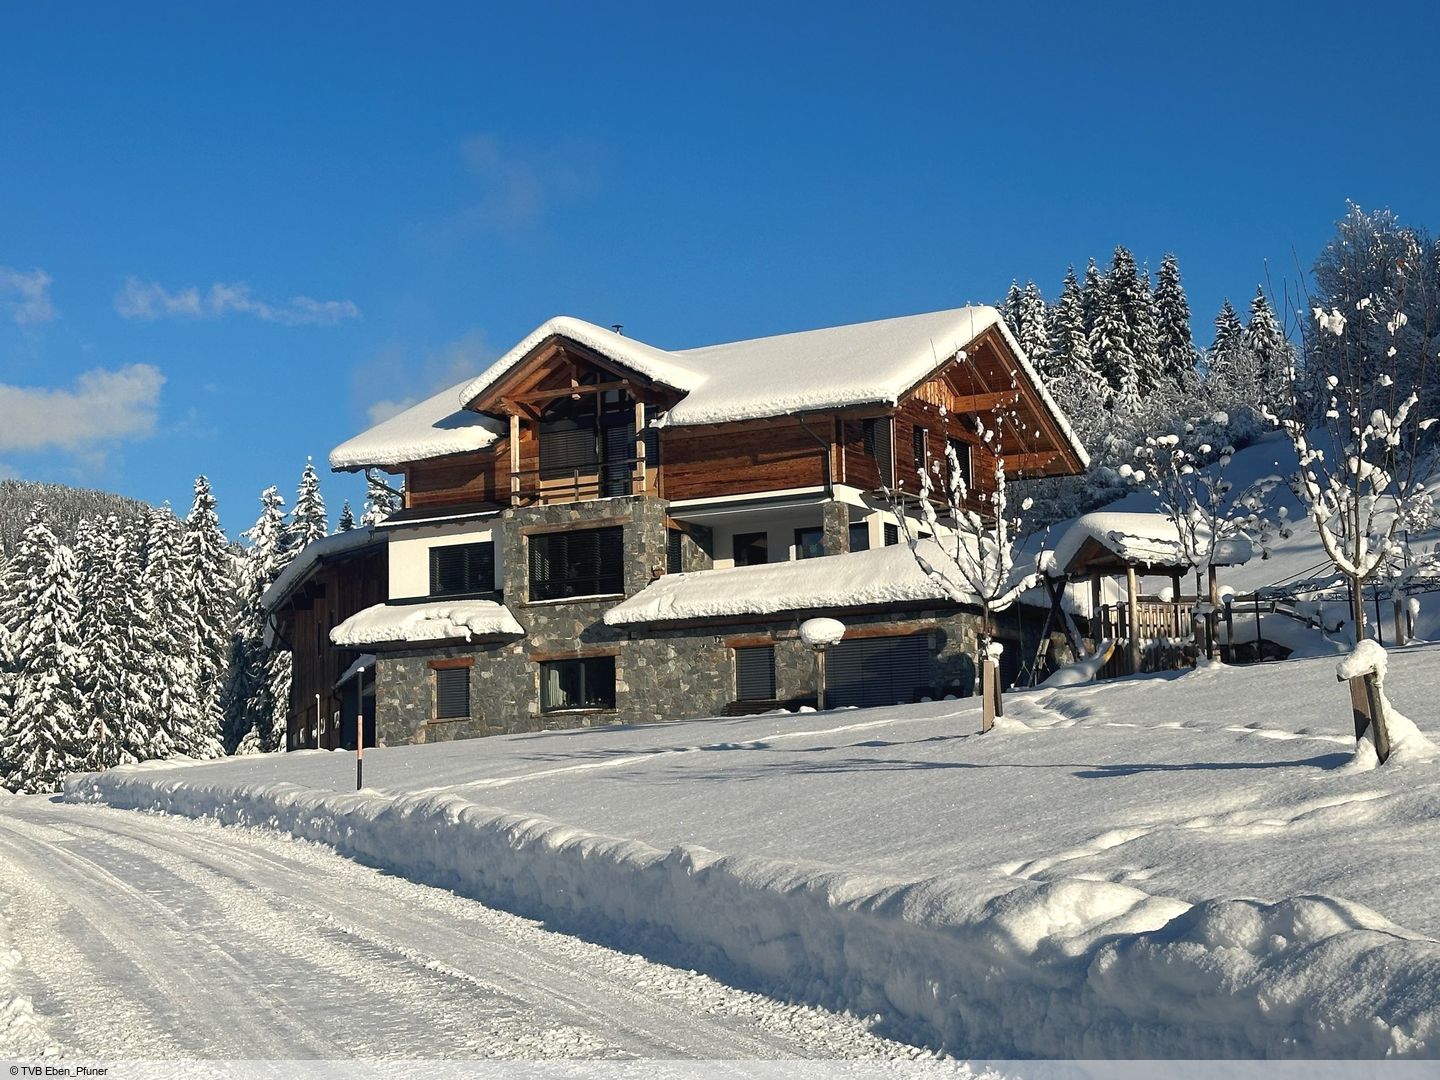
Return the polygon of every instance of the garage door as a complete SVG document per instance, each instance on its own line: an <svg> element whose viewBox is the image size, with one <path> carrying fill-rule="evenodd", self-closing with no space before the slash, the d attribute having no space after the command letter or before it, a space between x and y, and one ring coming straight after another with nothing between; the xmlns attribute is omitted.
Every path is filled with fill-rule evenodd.
<svg viewBox="0 0 1440 1080"><path fill-rule="evenodd" d="M827 651L827 706L874 706L913 702L918 694L930 692L934 681L931 674L930 634L923 634L843 641Z"/></svg>

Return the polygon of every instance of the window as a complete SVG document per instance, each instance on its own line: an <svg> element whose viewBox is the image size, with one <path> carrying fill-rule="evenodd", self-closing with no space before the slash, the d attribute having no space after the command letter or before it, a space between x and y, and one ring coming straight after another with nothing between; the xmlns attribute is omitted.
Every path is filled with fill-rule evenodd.
<svg viewBox="0 0 1440 1080"><path fill-rule="evenodd" d="M966 484L967 488L972 484L971 446L963 440L951 437L948 441L949 447L953 450L959 469L959 477ZM951 476L951 483L954 483L955 476Z"/></svg>
<svg viewBox="0 0 1440 1080"><path fill-rule="evenodd" d="M615 705L615 659L612 655L541 663L540 668L541 700L542 712L578 709L613 709Z"/></svg>
<svg viewBox="0 0 1440 1080"><path fill-rule="evenodd" d="M676 529L668 529L667 534L666 569L667 574L677 574L683 572L683 531Z"/></svg>
<svg viewBox="0 0 1440 1080"><path fill-rule="evenodd" d="M495 563L493 542L488 541L430 548L429 594L433 596L449 596L493 592L494 588Z"/></svg>
<svg viewBox="0 0 1440 1080"><path fill-rule="evenodd" d="M885 546L894 546L899 544L899 533L897 524L893 523L884 523L883 530Z"/></svg>
<svg viewBox="0 0 1440 1080"><path fill-rule="evenodd" d="M576 399L565 398L548 407L539 423L539 459L541 480L551 480L574 476L577 469L581 476L593 476L598 472L600 453L593 395Z"/></svg>
<svg viewBox="0 0 1440 1080"><path fill-rule="evenodd" d="M734 649L736 685L736 698L740 701L774 701L776 696L775 667L775 655L773 645L752 647L743 647Z"/></svg>
<svg viewBox="0 0 1440 1080"><path fill-rule="evenodd" d="M760 565L768 562L768 534L763 532L734 534L733 547L734 565L741 566Z"/></svg>
<svg viewBox="0 0 1440 1080"><path fill-rule="evenodd" d="M469 667L454 667L435 669L436 719L449 719L466 718L470 717Z"/></svg>
<svg viewBox="0 0 1440 1080"><path fill-rule="evenodd" d="M823 527L817 527L797 528L794 533L794 540L797 559L802 559L818 557L825 555Z"/></svg>
<svg viewBox="0 0 1440 1080"><path fill-rule="evenodd" d="M893 466L892 421L888 418L874 418L862 421L864 452L876 461L882 486L889 486L893 484Z"/></svg>
<svg viewBox="0 0 1440 1080"><path fill-rule="evenodd" d="M536 535L528 537L529 557L529 600L534 601L623 593L624 589L623 562L623 527L616 526L600 529L576 530Z"/></svg>
<svg viewBox="0 0 1440 1080"><path fill-rule="evenodd" d="M868 550L870 546L869 539L869 529L868 522L863 521L850 524L849 529L849 550L853 552Z"/></svg>
<svg viewBox="0 0 1440 1080"><path fill-rule="evenodd" d="M911 703L934 693L934 676L932 670L932 643L929 633L903 636L861 639L843 641L827 650L827 703L837 707L849 705L864 707Z"/></svg>
<svg viewBox="0 0 1440 1080"><path fill-rule="evenodd" d="M912 433L914 464L915 468L922 471L926 468L928 455L928 429L916 426Z"/></svg>

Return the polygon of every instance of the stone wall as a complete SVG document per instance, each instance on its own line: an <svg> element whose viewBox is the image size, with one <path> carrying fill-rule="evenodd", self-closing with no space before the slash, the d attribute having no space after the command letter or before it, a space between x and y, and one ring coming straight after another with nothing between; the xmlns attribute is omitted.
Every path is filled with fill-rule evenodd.
<svg viewBox="0 0 1440 1080"><path fill-rule="evenodd" d="M633 596L647 586L666 564L666 503L653 497L625 497L582 503L516 508L504 511L498 538L503 547L504 601L527 633L520 641L383 652L377 665L377 736L383 743L424 742L505 733L616 723L641 723L721 714L735 699L733 657L727 638L770 640L775 644L777 699L813 698L815 691L815 655L797 639L800 616L686 628L606 627L602 616L619 598L528 602L527 538L538 531L620 524L624 530L624 596ZM840 616L851 628L887 626L903 633L922 627L932 636L933 684L943 693L970 694L974 687L977 614L934 608ZM591 655L615 655L616 708L540 713L539 664L544 661ZM429 661L470 656L471 718L457 722L435 720L435 676ZM848 509L838 504L825 512L827 545L848 542ZM686 570L711 565L702 537L686 537ZM1023 620L1035 640L1042 613L1026 608ZM1011 612L1003 622L1001 637L1015 638L1020 620ZM1034 651L1036 641L1013 640L1007 646Z"/></svg>

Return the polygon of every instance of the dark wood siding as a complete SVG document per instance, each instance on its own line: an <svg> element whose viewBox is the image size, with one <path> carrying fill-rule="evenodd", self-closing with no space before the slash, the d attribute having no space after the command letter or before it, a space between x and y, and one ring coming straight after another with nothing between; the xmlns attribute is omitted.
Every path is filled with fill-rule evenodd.
<svg viewBox="0 0 1440 1080"><path fill-rule="evenodd" d="M764 424L729 425L723 428L663 429L661 437L662 471L662 495L673 500L821 486L825 483L829 450L796 421L778 421ZM821 439L829 439L830 420L817 416L811 427Z"/></svg>
<svg viewBox="0 0 1440 1080"><path fill-rule="evenodd" d="M493 450L458 455L410 465L407 470L407 491L410 507L424 507L482 503L508 504L510 495L508 439L502 439Z"/></svg>

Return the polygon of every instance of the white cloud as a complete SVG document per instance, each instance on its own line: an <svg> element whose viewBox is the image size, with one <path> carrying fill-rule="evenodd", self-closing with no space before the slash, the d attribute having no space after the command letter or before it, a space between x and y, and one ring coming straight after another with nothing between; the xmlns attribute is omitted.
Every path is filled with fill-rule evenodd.
<svg viewBox="0 0 1440 1080"><path fill-rule="evenodd" d="M56 318L57 311L49 295L49 288L52 282L50 275L38 268L25 272L6 266L0 266L0 310L6 313L12 321L19 325L44 322Z"/></svg>
<svg viewBox="0 0 1440 1080"><path fill-rule="evenodd" d="M112 370L97 369L81 374L72 387L25 387L0 384L0 414L6 421L0 425L0 451L34 451L52 448L78 453L120 440L146 437L154 433L164 375L154 366L139 364Z"/></svg>
<svg viewBox="0 0 1440 1080"><path fill-rule="evenodd" d="M354 373L354 391L363 403L365 413L371 425L380 423L449 386L456 385L479 374L496 359L497 354L480 331L473 331L418 358L407 350L397 347L384 349Z"/></svg>
<svg viewBox="0 0 1440 1080"><path fill-rule="evenodd" d="M166 318L220 318L232 312L251 315L263 321L286 325L332 325L362 316L358 306L351 300L318 300L300 294L278 305L255 298L246 284L213 283L204 293L194 285L172 293L156 282L144 282L131 276L115 299L115 310L125 318L151 320Z"/></svg>

